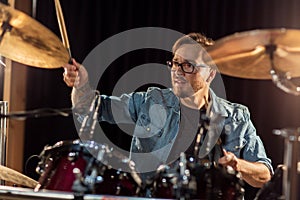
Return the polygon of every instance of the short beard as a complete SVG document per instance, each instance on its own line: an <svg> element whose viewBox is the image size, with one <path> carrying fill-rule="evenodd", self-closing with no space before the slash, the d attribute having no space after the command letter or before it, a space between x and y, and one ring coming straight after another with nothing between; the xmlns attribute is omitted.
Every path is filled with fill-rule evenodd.
<svg viewBox="0 0 300 200"><path fill-rule="evenodd" d="M185 98L190 97L192 96L200 90L204 88L205 87L205 83L201 81L202 82L195 82L191 85L190 83L190 85L186 87L182 87L178 88L179 87L174 87L174 84L173 86L173 90L175 95L181 98Z"/></svg>
<svg viewBox="0 0 300 200"><path fill-rule="evenodd" d="M181 98L186 98L192 96L195 92L190 84L188 87L181 88L175 87L173 85L173 90L175 95Z"/></svg>

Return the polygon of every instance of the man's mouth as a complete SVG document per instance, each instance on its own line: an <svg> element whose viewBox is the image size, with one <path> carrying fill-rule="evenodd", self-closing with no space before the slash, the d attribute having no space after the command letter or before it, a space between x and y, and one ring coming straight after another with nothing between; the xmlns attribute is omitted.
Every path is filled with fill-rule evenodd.
<svg viewBox="0 0 300 200"><path fill-rule="evenodd" d="M187 81L183 79L174 79L174 83L177 84L185 84Z"/></svg>

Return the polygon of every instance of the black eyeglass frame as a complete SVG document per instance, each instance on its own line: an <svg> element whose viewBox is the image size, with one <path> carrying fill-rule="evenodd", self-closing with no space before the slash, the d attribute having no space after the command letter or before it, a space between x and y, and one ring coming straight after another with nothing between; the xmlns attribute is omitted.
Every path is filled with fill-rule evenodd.
<svg viewBox="0 0 300 200"><path fill-rule="evenodd" d="M184 62L180 63L176 61L172 61L174 60L170 61L166 61L167 66L171 69L172 69L173 65L174 64L180 67L181 69L184 73L193 74L195 70L196 67L203 68L210 68L210 66L206 64L202 63L203 64L193 64L189 62ZM189 66L192 67L192 70L188 71L185 70L183 66L185 64L191 65Z"/></svg>

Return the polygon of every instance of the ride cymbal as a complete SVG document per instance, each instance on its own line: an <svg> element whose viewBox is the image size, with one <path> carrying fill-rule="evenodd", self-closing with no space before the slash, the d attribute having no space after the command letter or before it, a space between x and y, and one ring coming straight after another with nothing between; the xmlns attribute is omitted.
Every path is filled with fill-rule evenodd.
<svg viewBox="0 0 300 200"><path fill-rule="evenodd" d="M0 23L1 27L0 46L0 54L2 56L21 63L27 65L42 68L57 68L61 67L65 63L67 63L69 59L69 55L66 49L58 37L48 29L40 23L25 14L10 7L0 3Z"/></svg>
<svg viewBox="0 0 300 200"><path fill-rule="evenodd" d="M214 45L207 48L209 54L221 73L227 75L235 77L251 79L271 79L270 71L273 66L276 71L287 73L291 77L300 77L300 30L292 29L266 29L264 30L256 30L237 33L217 40ZM270 54L272 54L272 59L274 64L272 66Z"/></svg>

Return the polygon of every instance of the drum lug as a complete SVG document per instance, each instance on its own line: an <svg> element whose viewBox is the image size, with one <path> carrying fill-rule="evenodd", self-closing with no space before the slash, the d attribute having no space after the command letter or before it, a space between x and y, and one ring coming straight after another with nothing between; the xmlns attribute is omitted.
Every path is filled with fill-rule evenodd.
<svg viewBox="0 0 300 200"><path fill-rule="evenodd" d="M78 192L83 194L88 191L88 189L83 183L83 179L82 174L80 170L81 169L75 168L73 170L73 174L74 174L76 178L73 183L72 188L73 191Z"/></svg>
<svg viewBox="0 0 300 200"><path fill-rule="evenodd" d="M76 160L78 157L78 153L76 152L69 152L68 156L68 160L72 162Z"/></svg>
<svg viewBox="0 0 300 200"><path fill-rule="evenodd" d="M40 174L40 175L44 173L45 169L45 165L41 162L39 162L37 167L36 168L36 173Z"/></svg>
<svg viewBox="0 0 300 200"><path fill-rule="evenodd" d="M104 181L103 177L98 175L98 172L96 168L93 168L91 173L90 175L86 175L84 179L84 184L88 186L87 187L91 189L92 190L94 189L96 184L99 184L103 182Z"/></svg>

